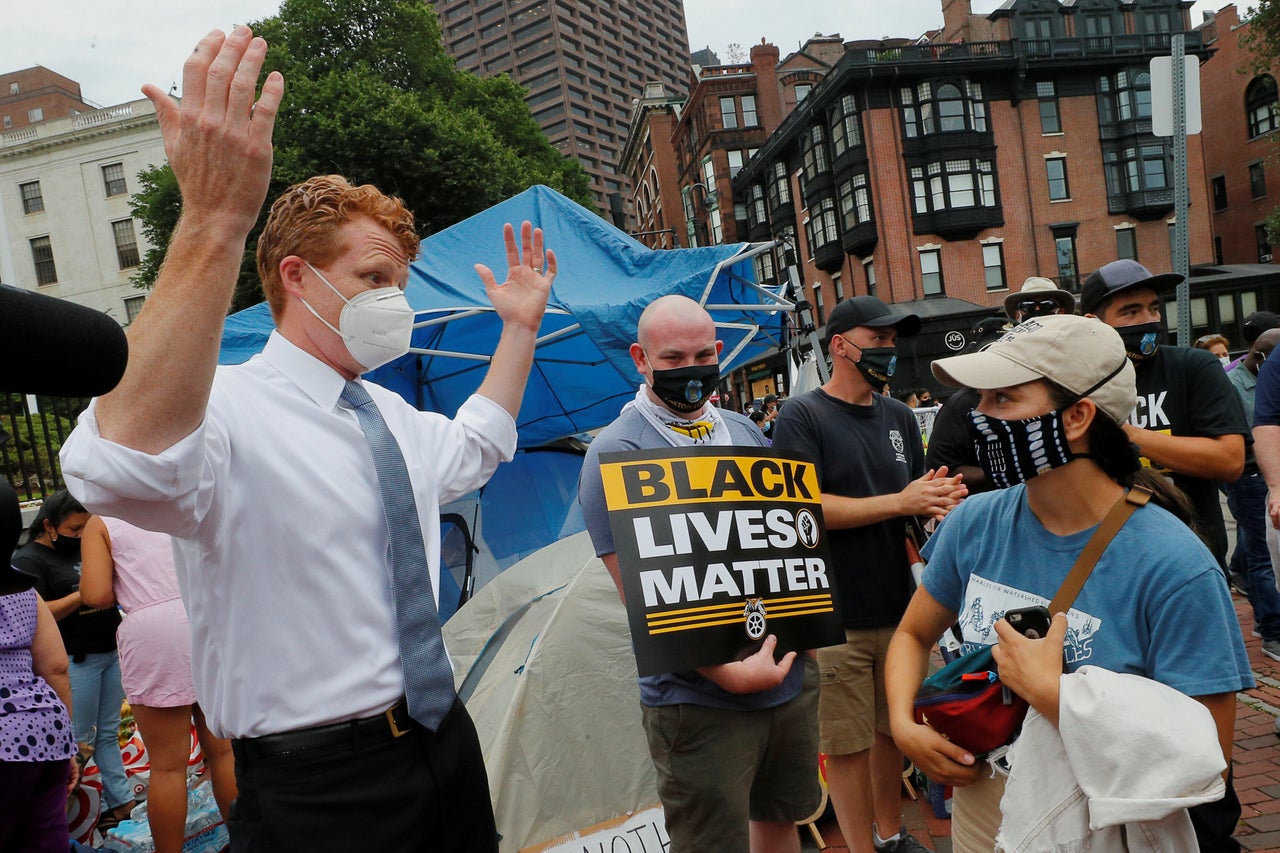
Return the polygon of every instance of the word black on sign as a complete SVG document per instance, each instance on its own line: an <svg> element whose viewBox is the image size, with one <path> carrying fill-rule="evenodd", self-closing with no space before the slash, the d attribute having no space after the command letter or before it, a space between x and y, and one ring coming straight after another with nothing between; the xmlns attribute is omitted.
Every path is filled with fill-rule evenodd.
<svg viewBox="0 0 1280 853"><path fill-rule="evenodd" d="M632 451L601 454L601 475L623 583L638 673L652 675L739 660L756 651L768 633L778 636L777 654L843 643L845 637L836 599L816 472L809 459L758 447L716 447Z"/></svg>

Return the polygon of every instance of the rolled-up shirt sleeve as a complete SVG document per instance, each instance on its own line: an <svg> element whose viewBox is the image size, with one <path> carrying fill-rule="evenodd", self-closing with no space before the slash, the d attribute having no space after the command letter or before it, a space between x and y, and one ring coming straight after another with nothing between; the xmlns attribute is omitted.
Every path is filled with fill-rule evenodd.
<svg viewBox="0 0 1280 853"><path fill-rule="evenodd" d="M420 412L406 406L418 430L418 441L424 443L427 456L433 460L435 477L440 489L440 503L447 503L485 485L500 463L513 459L517 444L517 431L515 421L507 411L497 403L477 394L470 397L464 402L452 420L436 413Z"/></svg>
<svg viewBox="0 0 1280 853"><path fill-rule="evenodd" d="M62 471L68 490L91 512L125 520L144 528L180 537L192 536L208 507L218 458L225 459L225 453L219 453L218 430L206 419L190 434L158 454L150 454L104 439L98 430L95 399L82 415L60 452Z"/></svg>
<svg viewBox="0 0 1280 853"><path fill-rule="evenodd" d="M475 465L467 464L469 454L460 454L462 465L453 471L446 481L452 483L449 491L461 495L486 483L499 464L511 460L516 450L518 437L516 423L507 410L497 403L478 394L474 394L461 406L454 420L468 435L467 441L471 446L480 450L480 458Z"/></svg>

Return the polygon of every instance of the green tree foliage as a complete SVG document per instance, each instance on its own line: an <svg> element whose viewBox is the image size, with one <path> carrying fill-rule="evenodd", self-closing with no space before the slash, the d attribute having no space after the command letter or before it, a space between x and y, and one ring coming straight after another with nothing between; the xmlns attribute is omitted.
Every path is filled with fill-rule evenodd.
<svg viewBox="0 0 1280 853"><path fill-rule="evenodd" d="M416 216L420 232L425 235L455 223L536 184L544 184L589 207L595 207L586 172L550 145L524 102L524 89L504 75L486 79L458 70L444 50L435 11L420 0L285 0L278 15L251 25L270 44L264 74L279 69L287 86L276 125L272 187L262 216L283 188L317 174L340 173L354 183L372 183L404 200ZM166 247L181 205L168 166L142 174L134 211L153 246ZM233 305L236 311L263 299L253 260L261 219L250 237ZM164 251L150 250L133 281L140 287L153 284Z"/></svg>
<svg viewBox="0 0 1280 853"><path fill-rule="evenodd" d="M167 165L150 167L139 174L138 191L130 197L130 206L133 217L141 221L143 234L151 246L143 255L131 279L135 287L146 289L154 283L166 250L168 241L176 225L181 209L181 199L174 173Z"/></svg>
<svg viewBox="0 0 1280 853"><path fill-rule="evenodd" d="M1257 0L1245 21L1247 27L1240 37L1240 44L1247 49L1252 58L1252 69L1255 73L1270 72L1280 57L1280 2L1276 0Z"/></svg>

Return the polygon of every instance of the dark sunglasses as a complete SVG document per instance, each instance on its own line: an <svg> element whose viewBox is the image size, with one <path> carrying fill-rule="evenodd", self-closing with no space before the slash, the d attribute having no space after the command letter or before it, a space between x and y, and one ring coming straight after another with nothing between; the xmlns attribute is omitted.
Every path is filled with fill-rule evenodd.
<svg viewBox="0 0 1280 853"><path fill-rule="evenodd" d="M1052 313L1056 311L1061 307L1057 301L1052 299L1038 301L1032 300L1024 300L1017 303L1017 310L1022 313L1027 314L1041 314Z"/></svg>

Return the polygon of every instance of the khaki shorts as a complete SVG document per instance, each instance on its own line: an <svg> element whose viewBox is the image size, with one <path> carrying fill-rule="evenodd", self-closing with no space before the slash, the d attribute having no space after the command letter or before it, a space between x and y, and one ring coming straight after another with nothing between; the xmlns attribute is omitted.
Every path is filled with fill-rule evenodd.
<svg viewBox="0 0 1280 853"><path fill-rule="evenodd" d="M998 772L993 776L989 768L984 766L974 784L955 788L953 792L953 808L951 825L953 853L988 853L995 849L995 839L1002 821L1000 803L1004 792L1006 779Z"/></svg>
<svg viewBox="0 0 1280 853"><path fill-rule="evenodd" d="M749 821L795 822L812 816L821 800L815 730L819 689L816 663L806 655L800 655L795 665L804 665L804 684L799 696L780 706L754 711L726 710L688 704L642 708L645 731L658 779L658 791L671 844L668 853L701 853L711 851L746 853L749 849Z"/></svg>
<svg viewBox="0 0 1280 853"><path fill-rule="evenodd" d="M866 629L846 629L845 645L822 648L817 651L822 685L819 712L821 752L830 755L848 755L868 750L873 745L876 733L890 734L884 675L885 658L894 627Z"/></svg>

